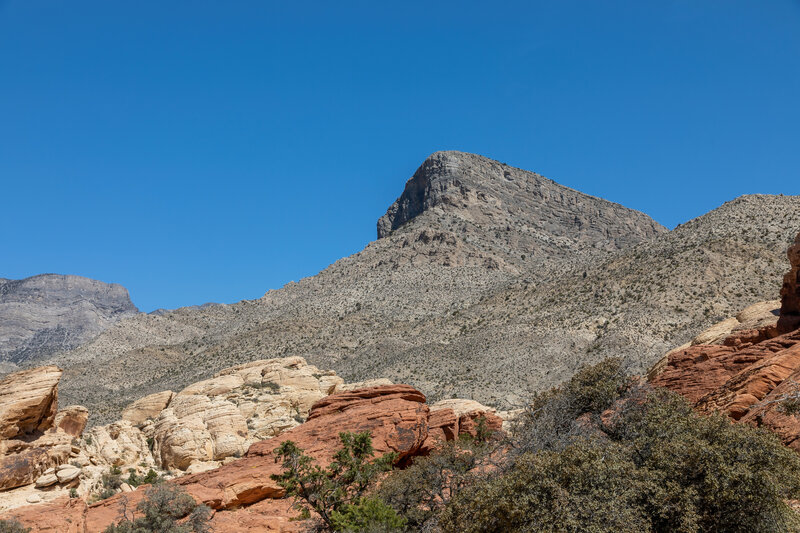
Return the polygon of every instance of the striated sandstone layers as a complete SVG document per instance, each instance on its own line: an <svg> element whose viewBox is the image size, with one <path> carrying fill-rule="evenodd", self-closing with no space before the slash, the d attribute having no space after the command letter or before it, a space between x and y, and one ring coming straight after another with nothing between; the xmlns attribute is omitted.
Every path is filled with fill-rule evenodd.
<svg viewBox="0 0 800 533"><path fill-rule="evenodd" d="M759 327L730 329L728 335L721 338L715 337L716 344L692 344L672 351L648 375L652 384L668 388L685 396L702 412L724 412L735 420L770 429L778 434L785 444L800 452L800 421L793 406L800 401L800 297L798 286L798 277L800 270L800 234L789 251L790 271L786 274L781 292L780 318L773 320L763 313L755 312L743 313ZM762 305L762 311L775 305Z"/></svg>
<svg viewBox="0 0 800 533"><path fill-rule="evenodd" d="M393 451L398 454L398 461L405 461L430 449L439 439L450 440L464 433L474 433L474 418L484 415L490 428L500 428L501 420L491 412L478 412L475 405L468 406L458 414L452 408L440 406L433 413L420 392L408 385L383 385L338 393L317 401L311 408L306 422L285 432L279 437L255 443L250 447L245 456L213 470L181 477L173 481L181 486L199 502L206 504L214 510L212 530L233 533L272 531L299 531L303 524L291 520L296 514L290 507L290 500L282 499L283 491L270 477L281 469L272 452L282 441L291 440L321 464L329 463L339 446L339 433L343 431L370 432L377 456ZM83 532L101 531L118 518L123 494L87 507L81 500L64 498L49 503L22 507L0 518L15 517L35 533L68 531ZM144 496L141 489L124 495L130 509Z"/></svg>

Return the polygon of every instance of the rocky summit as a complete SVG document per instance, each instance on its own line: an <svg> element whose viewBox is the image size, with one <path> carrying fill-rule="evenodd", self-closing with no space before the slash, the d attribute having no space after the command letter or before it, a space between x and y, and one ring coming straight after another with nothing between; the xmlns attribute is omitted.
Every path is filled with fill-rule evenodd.
<svg viewBox="0 0 800 533"><path fill-rule="evenodd" d="M125 288L117 284L109 284L78 276L50 274L43 274L19 280L0 279L0 362L21 364L28 360L70 350L83 344L118 320L135 315L138 311L131 301Z"/></svg>

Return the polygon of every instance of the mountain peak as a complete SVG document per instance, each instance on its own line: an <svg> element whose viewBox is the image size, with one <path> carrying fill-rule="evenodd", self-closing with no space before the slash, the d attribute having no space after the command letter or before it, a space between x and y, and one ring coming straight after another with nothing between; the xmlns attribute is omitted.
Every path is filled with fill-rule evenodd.
<svg viewBox="0 0 800 533"><path fill-rule="evenodd" d="M665 228L646 215L612 202L590 196L558 184L536 173L519 169L479 155L456 151L438 151L429 156L406 183L403 193L377 222L377 238L384 238L429 211L436 211L438 222L453 227L481 226L484 230L519 233L522 240L538 241L525 253L534 252L548 240L545 249L555 242L557 247L566 248L576 245L607 249L618 249L665 232ZM434 223L430 217L426 223Z"/></svg>

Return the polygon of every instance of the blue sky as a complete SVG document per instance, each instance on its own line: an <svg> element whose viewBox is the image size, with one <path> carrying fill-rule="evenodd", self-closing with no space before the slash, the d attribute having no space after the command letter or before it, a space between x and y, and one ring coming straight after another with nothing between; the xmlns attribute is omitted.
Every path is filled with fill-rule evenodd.
<svg viewBox="0 0 800 533"><path fill-rule="evenodd" d="M259 297L267 290L312 274L375 239L375 224L424 157L439 149L467 150L543 174L563 184L643 211L670 228L744 193L800 194L800 2L775 0L486 2L379 2L46 1L0 0L0 277L18 278L44 272L72 273L125 285L141 310Z"/></svg>

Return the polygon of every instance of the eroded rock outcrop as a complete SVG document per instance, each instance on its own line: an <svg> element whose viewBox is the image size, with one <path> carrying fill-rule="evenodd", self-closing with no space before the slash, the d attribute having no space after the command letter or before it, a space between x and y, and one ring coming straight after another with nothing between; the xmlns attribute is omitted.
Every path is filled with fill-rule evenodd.
<svg viewBox="0 0 800 533"><path fill-rule="evenodd" d="M62 411L57 411L57 386L62 371L56 366L46 366L23 371L8 375L0 383L0 491L36 482L42 488L51 486L59 482L55 468L68 461L73 452L72 440L81 433L86 423L88 413L84 407L72 406Z"/></svg>
<svg viewBox="0 0 800 533"><path fill-rule="evenodd" d="M783 333L791 331L800 327L800 235L799 233L792 246L788 249L787 253L791 266L790 270L785 274L781 291L781 317L778 324L779 331Z"/></svg>
<svg viewBox="0 0 800 533"><path fill-rule="evenodd" d="M312 405L306 422L285 432L281 436L252 444L244 457L223 466L206 472L184 476L172 481L181 486L199 502L206 504L214 510L212 530L225 532L298 531L303 525L290 519L296 514L290 507L290 500L282 499L283 491L269 476L280 471L280 464L275 462L273 451L282 441L291 440L321 464L329 463L340 446L339 433L343 431L370 432L376 456L395 451L400 463L424 452L434 429L439 432L444 440L450 440L467 431L478 417L484 416L491 427L499 427L500 419L477 403L454 403L450 406L441 406L432 413L423 394L408 385L382 385L337 393L318 400ZM101 531L118 518L122 494L88 507L80 500L63 499L44 505L33 505L19 508L3 517L13 516L35 532L58 531L59 523L64 531ZM134 507L145 494L140 488L124 495L129 509ZM63 516L60 523L53 516Z"/></svg>
<svg viewBox="0 0 800 533"><path fill-rule="evenodd" d="M798 285L800 272L800 234L789 251L790 270L784 278L780 314L776 321L769 317L776 302L766 302L749 307L736 317L741 327L734 325L729 329L719 324L700 334L701 343L691 343L670 352L648 375L652 384L668 388L681 394L694 403L698 410L706 412L720 411L741 422L769 428L779 434L784 443L800 451L800 420L791 405L800 401L800 328L800 294Z"/></svg>

